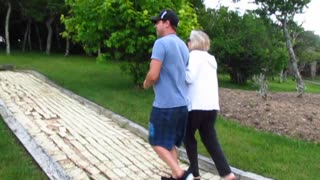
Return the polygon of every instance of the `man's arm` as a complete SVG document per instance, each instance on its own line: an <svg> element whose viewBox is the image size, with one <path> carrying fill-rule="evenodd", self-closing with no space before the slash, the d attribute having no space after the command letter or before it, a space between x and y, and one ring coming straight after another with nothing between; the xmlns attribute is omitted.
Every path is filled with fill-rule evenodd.
<svg viewBox="0 0 320 180"><path fill-rule="evenodd" d="M159 78L160 72L162 65L162 61L156 59L152 59L150 65L150 67L143 84L143 88L146 89L148 88L157 82Z"/></svg>

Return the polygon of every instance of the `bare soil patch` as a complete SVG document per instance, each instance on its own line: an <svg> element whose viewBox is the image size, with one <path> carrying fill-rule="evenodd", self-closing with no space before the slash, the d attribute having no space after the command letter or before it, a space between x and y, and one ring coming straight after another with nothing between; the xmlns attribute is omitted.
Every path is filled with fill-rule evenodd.
<svg viewBox="0 0 320 180"><path fill-rule="evenodd" d="M270 132L295 138L316 142L320 142L320 94L304 94L303 98L298 98L296 93L292 92L288 93L275 93L273 92L268 94L268 99L265 101L264 99L257 95L255 91L249 91L239 90L220 88L219 91L220 95L221 115L227 118L238 122L246 126L252 127L256 129Z"/></svg>

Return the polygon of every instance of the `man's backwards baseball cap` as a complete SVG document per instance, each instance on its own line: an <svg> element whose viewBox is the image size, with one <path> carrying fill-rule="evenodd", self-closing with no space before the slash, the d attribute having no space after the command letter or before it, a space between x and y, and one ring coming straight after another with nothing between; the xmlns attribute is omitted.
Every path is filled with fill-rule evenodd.
<svg viewBox="0 0 320 180"><path fill-rule="evenodd" d="M171 25L177 28L179 20L178 17L174 11L170 10L162 10L159 14L158 16L152 17L150 18L153 23L157 23L160 20L169 20Z"/></svg>

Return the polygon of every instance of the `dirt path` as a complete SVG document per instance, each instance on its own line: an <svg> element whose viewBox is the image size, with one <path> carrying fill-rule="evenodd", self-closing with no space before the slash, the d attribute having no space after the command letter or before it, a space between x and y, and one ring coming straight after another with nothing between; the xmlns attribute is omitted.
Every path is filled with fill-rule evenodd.
<svg viewBox="0 0 320 180"><path fill-rule="evenodd" d="M221 113L224 117L232 119L239 122L244 125L256 128L257 129L271 132L296 138L319 142L320 142L320 94L306 94L301 98L297 98L297 93L269 93L267 101L264 101L261 97L257 96L255 91L251 91L235 90L220 88L220 97Z"/></svg>

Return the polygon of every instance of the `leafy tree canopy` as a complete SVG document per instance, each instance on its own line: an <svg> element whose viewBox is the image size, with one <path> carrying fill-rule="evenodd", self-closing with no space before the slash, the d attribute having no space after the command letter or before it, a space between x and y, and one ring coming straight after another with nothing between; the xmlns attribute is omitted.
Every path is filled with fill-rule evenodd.
<svg viewBox="0 0 320 180"><path fill-rule="evenodd" d="M154 26L150 21L150 17L157 15L163 9L172 9L176 11L180 20L177 33L181 38L186 39L192 29L199 27L197 20L197 16L194 10L186 0L168 0L160 1L152 0L148 1L136 0L97 0L93 1L89 0L65 0L66 4L70 7L69 13L61 17L62 21L66 25L66 30L62 35L82 44L88 52L96 52L102 48L104 54L100 58L105 56L114 59L125 60L130 63L122 69L132 75L136 84L141 84L147 70L152 45L156 37Z"/></svg>
<svg viewBox="0 0 320 180"><path fill-rule="evenodd" d="M301 33L298 35L294 48L300 61L304 63L309 63L320 60L320 36L313 33L315 32L312 31L305 31Z"/></svg>
<svg viewBox="0 0 320 180"><path fill-rule="evenodd" d="M218 10L208 9L206 15L198 18L200 22L207 22L203 25L205 30L211 38L211 53L217 57L220 67L229 73L232 81L241 84L246 83L247 79L251 78L254 74L258 74L263 70L269 70L269 71L283 68L287 57L284 44L284 41L279 41L279 37L281 36L281 30L270 20L266 20L259 17L252 13L248 13L241 16L236 12L228 11L228 8L223 7Z"/></svg>

